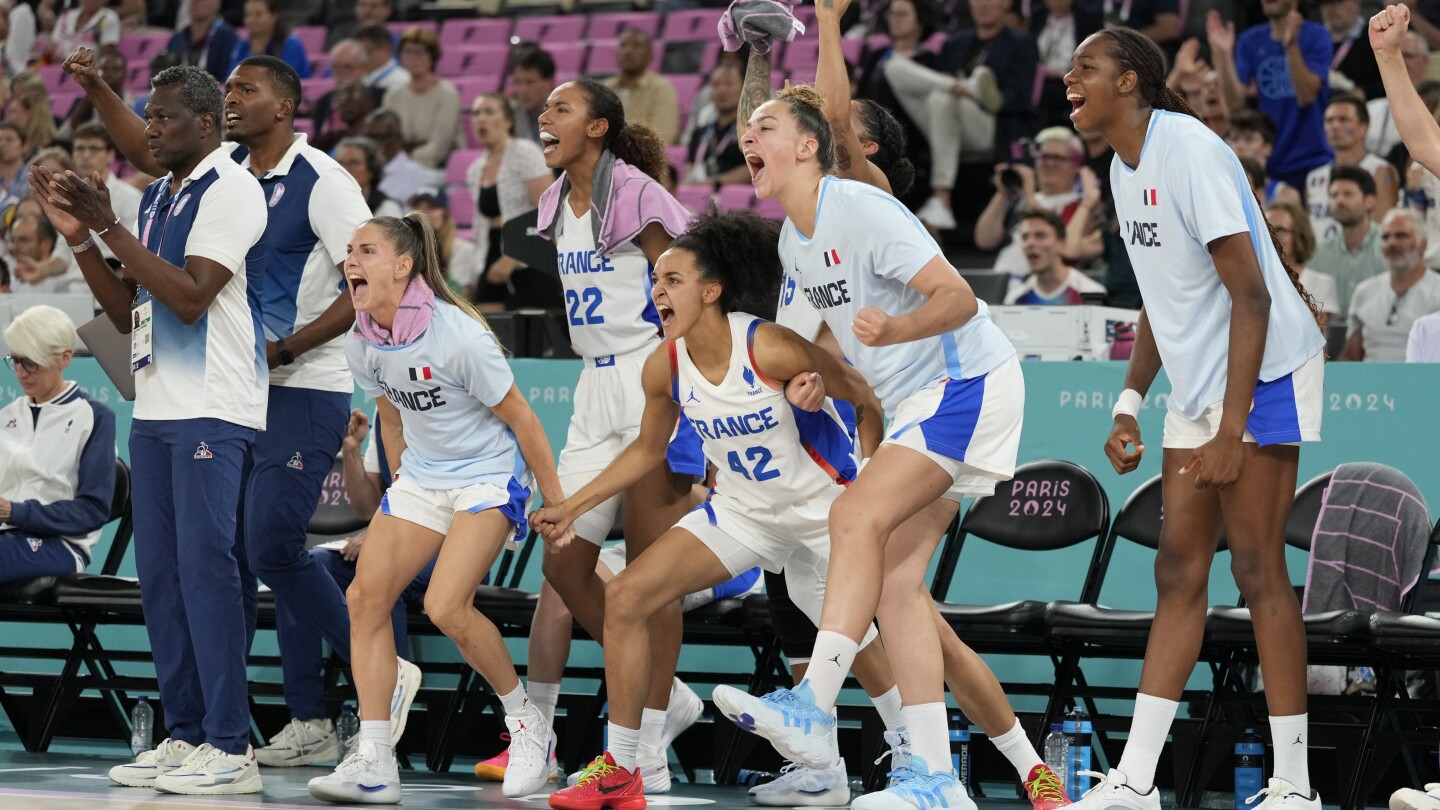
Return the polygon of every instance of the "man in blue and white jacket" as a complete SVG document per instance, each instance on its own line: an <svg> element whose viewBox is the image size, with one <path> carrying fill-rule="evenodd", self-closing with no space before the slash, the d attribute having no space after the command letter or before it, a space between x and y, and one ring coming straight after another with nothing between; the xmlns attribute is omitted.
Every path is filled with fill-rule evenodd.
<svg viewBox="0 0 1440 810"><path fill-rule="evenodd" d="M82 571L90 560L90 553L110 515L116 473L115 414L106 406L88 397L75 382L64 380L64 369L69 365L76 334L75 325L63 311L43 304L23 311L4 332L10 351L6 359L25 394L0 410L0 582Z"/></svg>

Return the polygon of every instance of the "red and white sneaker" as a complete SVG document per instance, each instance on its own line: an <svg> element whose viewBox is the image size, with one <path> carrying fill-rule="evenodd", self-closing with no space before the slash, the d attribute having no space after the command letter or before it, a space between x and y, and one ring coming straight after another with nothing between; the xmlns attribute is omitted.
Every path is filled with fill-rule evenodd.
<svg viewBox="0 0 1440 810"><path fill-rule="evenodd" d="M475 765L474 773L481 781L494 782L503 782L505 773L509 763L509 748L508 744L511 739L509 733L502 733L500 737L501 741L506 743L506 747L498 754Z"/></svg>
<svg viewBox="0 0 1440 810"><path fill-rule="evenodd" d="M638 768L628 771L616 765L608 750L591 763L584 771L575 785L553 792L549 798L549 806L555 810L644 810L647 806L642 779Z"/></svg>
<svg viewBox="0 0 1440 810"><path fill-rule="evenodd" d="M1042 763L1034 767L1024 782L1026 792L1034 810L1057 810L1071 804L1062 781L1049 767Z"/></svg>

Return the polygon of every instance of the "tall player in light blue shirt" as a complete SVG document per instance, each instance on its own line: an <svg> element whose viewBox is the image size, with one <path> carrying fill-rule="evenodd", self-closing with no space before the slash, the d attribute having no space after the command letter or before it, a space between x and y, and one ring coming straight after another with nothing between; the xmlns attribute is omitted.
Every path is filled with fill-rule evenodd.
<svg viewBox="0 0 1440 810"><path fill-rule="evenodd" d="M424 601L429 619L459 645L461 654L501 698L513 744L502 793L511 798L537 793L547 783L553 738L548 723L527 698L499 630L473 607L474 592L504 545L524 536L526 504L534 481L548 503L564 500L551 451L542 426L515 383L500 346L476 310L450 292L440 269L438 242L426 216L414 211L407 218L378 217L364 224L353 236L345 269L358 324L345 346L350 369L365 392L376 398L386 451L395 476L370 527L348 595L353 637L352 662L362 723L358 748L331 774L310 781L310 794L327 802L398 803L401 793L391 734L390 700L397 678L391 608L416 575L438 555Z"/></svg>
<svg viewBox="0 0 1440 810"><path fill-rule="evenodd" d="M864 472L831 509L831 592L845 598L827 598L806 680L793 690L781 690L761 700L732 689L717 689L716 700L732 718L754 717L756 728L786 756L816 768L830 764L813 738L835 733L830 714L865 627L873 616L886 628L903 628L904 641L886 647L905 705L902 714L914 755L891 789L855 800L860 808L972 807L968 796L950 766L942 655L934 607L922 584L937 541L964 495L993 492L995 482L1013 475L1025 392L1014 350L988 318L988 312L910 213L894 198L870 186L833 178L835 146L821 100L809 87L791 87L754 111L742 141L758 197L777 199L788 213L779 252L806 299L817 309L849 359L881 396L892 431Z"/></svg>
<svg viewBox="0 0 1440 810"><path fill-rule="evenodd" d="M1159 810L1161 797L1153 782L1156 766L1183 690L1199 654L1206 624L1208 575L1222 529L1227 540L1237 583L1251 611L1265 683L1275 757L1274 774L1256 807L1265 810L1319 810L1321 802L1309 784L1305 641L1300 612L1286 569L1283 529L1292 504L1301 442L1318 441L1323 397L1323 337L1317 324L1316 305L1285 261L1236 156L1164 82L1165 62L1159 47L1135 30L1116 27L1093 35L1078 46L1065 81L1077 130L1102 135L1115 151L1110 177L1122 232L1145 302L1105 453L1119 474L1136 470L1144 449L1135 415L1163 364L1173 385L1164 427L1162 473L1166 515L1156 562L1158 602L1129 737L1119 763L1077 804L1087 809Z"/></svg>

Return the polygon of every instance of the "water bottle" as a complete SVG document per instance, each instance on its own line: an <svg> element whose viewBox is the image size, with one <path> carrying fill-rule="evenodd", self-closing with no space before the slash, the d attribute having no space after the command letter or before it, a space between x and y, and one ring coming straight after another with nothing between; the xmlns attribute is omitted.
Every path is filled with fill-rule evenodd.
<svg viewBox="0 0 1440 810"><path fill-rule="evenodd" d="M971 763L970 746L971 733L966 718L960 714L953 714L950 719L950 746L952 758L952 768L956 774L960 783L970 790Z"/></svg>
<svg viewBox="0 0 1440 810"><path fill-rule="evenodd" d="M1070 782L1070 749L1069 740L1063 731L1062 723L1055 723L1050 725L1050 731L1044 741L1044 763L1059 780L1064 785L1068 786ZM1078 795L1071 798L1078 801Z"/></svg>
<svg viewBox="0 0 1440 810"><path fill-rule="evenodd" d="M140 696L132 709L131 716L132 732L130 742L132 753L137 756L142 753L153 749L153 709L150 705L146 696Z"/></svg>
<svg viewBox="0 0 1440 810"><path fill-rule="evenodd" d="M1083 796L1090 786L1091 779L1080 775L1081 771L1092 770L1091 749L1092 724L1087 714L1077 709L1066 716L1062 729L1069 741L1069 758L1070 766L1066 786L1068 795L1075 797Z"/></svg>
<svg viewBox="0 0 1440 810"><path fill-rule="evenodd" d="M340 751L340 757L342 761L357 749L360 727L360 722L353 705L349 702L344 702L336 722L336 732L339 739Z"/></svg>
<svg viewBox="0 0 1440 810"><path fill-rule="evenodd" d="M1264 787L1264 766L1265 746L1263 741L1255 734L1253 729L1248 728L1234 746L1234 810L1252 810L1254 805L1247 804L1246 800L1260 792Z"/></svg>

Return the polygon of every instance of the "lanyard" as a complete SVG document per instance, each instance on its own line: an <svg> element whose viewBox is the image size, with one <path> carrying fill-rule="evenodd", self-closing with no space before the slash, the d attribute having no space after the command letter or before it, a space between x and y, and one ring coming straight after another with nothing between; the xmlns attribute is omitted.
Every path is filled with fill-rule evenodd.
<svg viewBox="0 0 1440 810"><path fill-rule="evenodd" d="M720 124L716 120L705 130L697 150L697 157L704 161L711 176L717 174L718 158L728 147L735 137L736 130L733 124L724 128L724 134L714 144L713 151L711 146L716 130L720 128Z"/></svg>
<svg viewBox="0 0 1440 810"><path fill-rule="evenodd" d="M1338 67L1344 60L1353 46L1359 35L1362 29L1363 24L1363 20L1357 22L1347 35L1341 45L1335 49L1334 55L1332 61L1332 68Z"/></svg>

